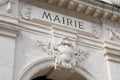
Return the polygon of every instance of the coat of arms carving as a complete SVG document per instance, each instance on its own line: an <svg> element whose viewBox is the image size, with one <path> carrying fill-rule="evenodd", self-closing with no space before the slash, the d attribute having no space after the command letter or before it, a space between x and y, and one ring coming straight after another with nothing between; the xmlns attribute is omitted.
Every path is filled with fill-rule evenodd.
<svg viewBox="0 0 120 80"><path fill-rule="evenodd" d="M88 57L88 51L84 50L79 50L81 49L77 50L74 48L76 47L74 47L69 39L70 38L63 38L60 42L60 43L55 46L56 45L52 43L48 43L46 46L44 42L38 41L39 45L39 47L43 49L43 51L51 57L54 58L55 64L55 68L54 66L55 70L57 67L62 67L64 69L71 69L75 67L76 65L80 63Z"/></svg>

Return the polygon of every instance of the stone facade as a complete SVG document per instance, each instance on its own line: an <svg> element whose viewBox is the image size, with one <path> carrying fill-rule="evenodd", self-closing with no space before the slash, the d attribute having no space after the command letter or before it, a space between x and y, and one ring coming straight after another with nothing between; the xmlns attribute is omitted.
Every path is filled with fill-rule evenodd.
<svg viewBox="0 0 120 80"><path fill-rule="evenodd" d="M90 4L86 2L86 4L81 0L68 0L70 1L64 0L0 0L0 58L0 80L31 80L37 77L46 75L48 78L56 80L95 80L120 80L120 24L119 11L114 10L112 14L110 13L111 9L105 7L106 11L99 8L99 5ZM94 9L91 7L96 6Z"/></svg>

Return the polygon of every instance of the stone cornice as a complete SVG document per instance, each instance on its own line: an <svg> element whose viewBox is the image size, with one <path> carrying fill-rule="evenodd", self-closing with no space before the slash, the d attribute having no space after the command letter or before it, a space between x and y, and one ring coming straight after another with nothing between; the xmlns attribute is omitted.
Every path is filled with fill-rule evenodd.
<svg viewBox="0 0 120 80"><path fill-rule="evenodd" d="M120 44L118 42L117 44L114 42L108 41L104 41L104 46L103 55L106 56L106 59L111 61L120 62L120 47L119 49Z"/></svg>
<svg viewBox="0 0 120 80"><path fill-rule="evenodd" d="M45 1L41 1L47 3L48 3L48 4L64 8L68 10L72 10L78 13L81 13L92 16L93 17L101 19L102 17L102 19L106 19L117 22L120 22L120 11L119 7L113 6L113 5L98 1L94 0L49 0Z"/></svg>
<svg viewBox="0 0 120 80"><path fill-rule="evenodd" d="M104 49L103 54L104 52L104 56L106 56L106 59L110 61L120 62L120 56L119 51L113 50L106 48L108 49Z"/></svg>

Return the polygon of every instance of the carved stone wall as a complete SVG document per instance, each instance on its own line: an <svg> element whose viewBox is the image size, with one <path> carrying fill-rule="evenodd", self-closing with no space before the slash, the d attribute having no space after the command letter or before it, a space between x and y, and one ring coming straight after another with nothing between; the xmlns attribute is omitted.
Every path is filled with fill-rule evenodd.
<svg viewBox="0 0 120 80"><path fill-rule="evenodd" d="M29 2L33 0L19 0L21 1L15 0L0 0L0 55L0 80L29 80L36 74L40 76L41 76L41 73L39 73L45 69L50 68L52 70L57 70L67 72L67 71L73 73L75 72L81 75L86 79L89 80L120 80L119 74L120 60L120 25L119 23L108 21L110 20L100 19L93 19L93 17L88 16L86 17L87 14L81 14L84 18L80 17L78 14L71 10L67 10L60 7L58 7L60 11L55 8L53 9L57 10L55 11L49 8L48 7L54 8L53 7L53 5L48 4L36 1L35 0L34 1L34 5ZM42 13L45 12L45 10L47 14L44 14L44 20ZM61 24L60 20L63 20L63 23ZM47 75L47 72L42 74ZM60 12L62 10L64 13ZM53 0L48 0L51 1ZM75 26L72 25L74 24ZM52 71L51 74L52 76Z"/></svg>

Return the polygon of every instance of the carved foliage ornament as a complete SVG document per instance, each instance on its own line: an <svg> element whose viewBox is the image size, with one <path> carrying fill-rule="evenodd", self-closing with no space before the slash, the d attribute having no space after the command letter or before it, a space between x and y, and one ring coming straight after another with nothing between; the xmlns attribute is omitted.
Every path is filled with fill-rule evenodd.
<svg viewBox="0 0 120 80"><path fill-rule="evenodd" d="M24 7L20 10L20 14L22 18L26 20L30 20L31 16L31 8L29 7Z"/></svg>
<svg viewBox="0 0 120 80"><path fill-rule="evenodd" d="M36 41L39 43L39 47L42 48L43 51L51 57L54 58L55 62L55 70L57 66L58 67L61 67L65 69L70 69L74 68L77 64L79 64L88 57L88 51L77 49L79 50L75 50L74 46L72 44L68 38L63 38L61 42L60 40L60 43L56 45L56 46L52 43L47 44L47 45L41 41Z"/></svg>

